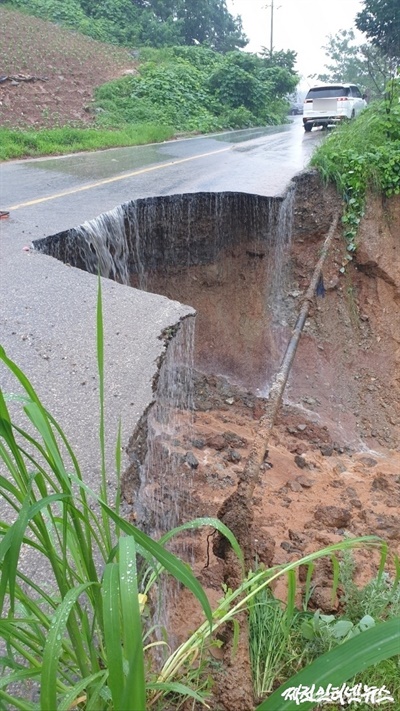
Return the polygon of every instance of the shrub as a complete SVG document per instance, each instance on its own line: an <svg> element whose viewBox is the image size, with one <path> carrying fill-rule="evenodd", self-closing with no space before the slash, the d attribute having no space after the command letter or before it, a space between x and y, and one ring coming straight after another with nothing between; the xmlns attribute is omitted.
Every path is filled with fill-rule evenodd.
<svg viewBox="0 0 400 711"><path fill-rule="evenodd" d="M380 192L386 196L400 194L400 106L396 105L388 112L386 102L375 102L352 121L336 129L317 150L310 163L318 168L325 180L334 182L343 197L344 205L344 212L342 220L344 227L344 235L348 242L347 250L351 253L356 249L356 238L360 221L364 211L365 197L368 189Z"/></svg>

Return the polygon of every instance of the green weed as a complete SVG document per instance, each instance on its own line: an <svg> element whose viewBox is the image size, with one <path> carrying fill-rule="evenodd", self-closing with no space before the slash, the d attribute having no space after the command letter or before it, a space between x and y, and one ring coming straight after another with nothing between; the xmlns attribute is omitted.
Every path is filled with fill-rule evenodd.
<svg viewBox="0 0 400 711"><path fill-rule="evenodd" d="M316 151L311 161L312 165L316 166L325 180L334 182L343 198L344 210L342 221L344 235L347 241L347 249L350 254L356 250L356 239L360 222L364 213L365 199L368 190L377 191L388 197L400 193L400 106L394 104L389 111L385 101L373 103L354 120L337 128Z"/></svg>
<svg viewBox="0 0 400 711"><path fill-rule="evenodd" d="M222 129L239 128L284 122L287 111L287 103L283 97L295 87L298 78L293 74L278 67L266 68L263 58L232 51L224 56L205 47L173 47L157 51L145 49L140 52L141 62L138 75L120 79L101 86L96 92L96 105L102 112L98 118L98 124L105 126L115 126L147 120L173 126L177 131L194 132L209 132Z"/></svg>
<svg viewBox="0 0 400 711"><path fill-rule="evenodd" d="M101 292L99 288L97 316L97 353L99 376L100 407L99 448L101 464L100 494L95 494L85 483L76 457L60 426L46 410L28 379L0 347L0 363L10 371L23 394L12 400L13 408L20 404L26 425L16 424L10 414L5 394L0 390L0 458L4 473L0 477L0 493L10 512L11 523L5 519L0 521L0 637L4 643L0 653L3 674L0 680L0 702L22 710L64 711L78 704L89 710L143 711L147 707L146 696L156 688L161 697L171 691L201 700L199 694L175 679L168 679L161 685L154 678L154 672L145 677L145 658L146 646L143 642L142 609L145 598L140 595L136 561L138 555L153 569L152 582L165 570L196 595L211 625L211 609L203 590L187 566L158 543L121 518L119 508L120 434L116 445L117 496L113 504L109 503L105 463L103 326ZM28 682L39 697L30 702L12 688ZM34 554L38 575L24 571L23 558ZM232 535L223 527L239 555L240 551ZM195 527L207 523L203 520L189 524ZM219 521L208 521L209 525L220 527Z"/></svg>
<svg viewBox="0 0 400 711"><path fill-rule="evenodd" d="M366 614L377 620L381 620L400 616L400 568L397 558L395 562L397 572L394 578L390 577L388 573L384 571L382 567L378 575L361 587L357 586L354 580L356 565L353 554L348 550L343 553L340 563L340 581L342 590L341 601L347 619L356 623Z"/></svg>
<svg viewBox="0 0 400 711"><path fill-rule="evenodd" d="M288 578L289 586L287 604L283 605L273 594L270 589L264 589L256 595L249 605L249 621L250 655L253 673L255 693L258 698L266 697L276 686L277 682L282 681L293 673L294 668L301 668L301 658L293 641L300 623L302 615L295 609L294 604L295 581L293 575Z"/></svg>
<svg viewBox="0 0 400 711"><path fill-rule="evenodd" d="M258 593L249 606L251 656L256 694L268 698L259 708L267 711L272 711L277 708L287 711L295 709L295 703L284 703L278 692L270 693L281 683L280 693L291 686L305 685L315 683L316 687L335 683L335 674L339 686L346 680L351 687L360 683L380 688L385 685L394 697L400 701L400 683L397 676L400 658L398 654L400 634L400 605L399 564L396 556L394 560L396 575L391 579L384 569L387 557L387 546L383 544L378 575L361 588L354 581L356 567L352 548L342 550L340 563L333 563L336 570L333 583L333 594L340 590L341 611L336 615L327 615L318 610L313 613L307 610L313 565L310 566L305 591L306 606L301 611L295 608L296 585L294 578L288 582L287 605L274 598L270 590L262 594ZM379 640L376 651L381 652L386 639L388 658L382 657L369 664L367 651L369 637L375 635ZM385 633L385 621L390 622ZM336 706L323 706L333 710ZM303 705L309 709L313 705Z"/></svg>

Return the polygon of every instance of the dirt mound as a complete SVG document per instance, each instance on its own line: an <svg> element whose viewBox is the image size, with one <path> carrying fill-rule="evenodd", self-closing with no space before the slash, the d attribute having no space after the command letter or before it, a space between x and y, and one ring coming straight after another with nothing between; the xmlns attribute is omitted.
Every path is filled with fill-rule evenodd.
<svg viewBox="0 0 400 711"><path fill-rule="evenodd" d="M127 50L93 40L78 33L60 27L52 23L3 7L0 11L2 37L0 55L1 64L0 91L0 125L7 127L29 127L33 128L62 126L69 123L90 124L94 118L92 102L95 87L135 69L135 60Z"/></svg>

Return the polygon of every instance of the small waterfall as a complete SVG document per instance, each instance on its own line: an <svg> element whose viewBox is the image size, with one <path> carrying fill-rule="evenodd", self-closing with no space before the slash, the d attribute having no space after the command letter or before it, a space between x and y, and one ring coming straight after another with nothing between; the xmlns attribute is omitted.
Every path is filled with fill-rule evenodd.
<svg viewBox="0 0 400 711"><path fill-rule="evenodd" d="M291 216L294 191L291 187L284 200L243 193L191 193L138 199L127 203L79 227L36 241L34 247L71 265L95 274L99 271L102 275L144 290L154 292L193 306L198 313L195 347L196 367L204 372L226 376L235 383L256 391L264 387L271 370L271 352L279 349L269 332L282 329L281 322L285 320L283 292L291 232ZM266 264L270 265L266 275Z"/></svg>
<svg viewBox="0 0 400 711"><path fill-rule="evenodd" d="M285 297L285 290L289 273L288 262L292 238L293 224L293 215L296 190L296 185L293 181L289 187L282 202L279 207L275 239L273 244L268 266L268 280L270 285L269 292L268 303L273 316L273 324L277 326L287 325L282 322Z"/></svg>
<svg viewBox="0 0 400 711"><path fill-rule="evenodd" d="M141 482L138 497L139 506L138 519L153 535L159 536L182 522L182 514L189 509L189 500L192 483L192 470L185 461L185 457L191 432L193 413L193 357L195 318L189 317L182 321L176 333L169 334L171 339L162 365L160 370L156 393L156 400L148 416L148 431L147 454L141 473Z"/></svg>
<svg viewBox="0 0 400 711"><path fill-rule="evenodd" d="M141 470L141 480L137 500L138 504L136 512L138 523L153 537L157 538L184 522L194 518L191 505L191 493L193 486L193 471L185 460L192 428L193 408L193 359L195 318L189 317L182 321L176 333L169 334L171 338L159 375L155 402L148 415L147 455ZM170 629L169 618L173 600L178 599L179 587L176 581L163 574L151 591L154 607L152 622L153 634L158 641L164 639L163 629ZM193 562L192 546L190 542L192 531L187 531L184 536L175 537L167 544L168 548L189 562ZM164 648L155 648L154 653L155 662L160 663L165 655ZM168 642L170 648L176 647L177 639L170 632Z"/></svg>
<svg viewBox="0 0 400 711"><path fill-rule="evenodd" d="M129 232L130 242L132 246L133 258L135 263L138 280L137 286L140 290L147 291L147 274L144 262L143 248L144 240L142 234L141 226L136 202L132 202L127 206L128 212L128 216L127 220L129 227Z"/></svg>
<svg viewBox="0 0 400 711"><path fill-rule="evenodd" d="M264 396L268 396L269 388L269 381L278 368L283 357L287 341L287 335L286 330L288 326L289 318L287 299L287 288L290 273L289 262L293 228L294 205L296 193L296 183L291 183L279 207L274 239L271 245L267 266L267 300L266 304L269 324L267 341L268 361L266 365L264 386L260 389L259 393Z"/></svg>
<svg viewBox="0 0 400 711"><path fill-rule="evenodd" d="M124 284L129 284L129 273L128 269L129 253L129 247L125 231L125 214L123 206L117 206L112 210L84 223L75 229L73 237L88 272L95 273L99 270L101 275Z"/></svg>
<svg viewBox="0 0 400 711"><path fill-rule="evenodd" d="M205 373L225 376L236 384L254 391L263 388L281 356L279 337L282 332L281 322L285 319L283 296L290 243L294 185L283 200L244 193L191 193L138 199L124 204L76 228L36 241L34 247L71 265L138 288L161 294L194 307L198 313L195 344L196 368ZM149 418L148 460L141 488L144 499L139 517L149 530L162 531L176 524L179 519L178 510L183 488L187 491L191 471L185 462L184 437L179 430L190 417L190 368L184 351L193 347L194 325L189 329L190 318L181 327L169 344L159 379L156 403ZM170 478L180 471L181 481ZM172 509L167 513L167 498ZM150 521L145 510L148 505Z"/></svg>

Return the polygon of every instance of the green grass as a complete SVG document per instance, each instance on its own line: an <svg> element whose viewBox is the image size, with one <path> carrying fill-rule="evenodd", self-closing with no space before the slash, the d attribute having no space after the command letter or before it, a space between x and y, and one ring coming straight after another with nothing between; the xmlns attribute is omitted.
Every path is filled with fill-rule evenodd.
<svg viewBox="0 0 400 711"><path fill-rule="evenodd" d="M320 172L325 181L333 182L343 197L344 211L342 219L344 235L348 243L347 248L350 254L356 249L356 241L359 225L363 215L367 191L372 190L389 197L400 193L400 104L382 101L373 103L354 120L335 129L325 142L316 151L311 162Z"/></svg>
<svg viewBox="0 0 400 711"><path fill-rule="evenodd" d="M295 609L296 584L294 579L289 580L287 599L285 604L275 598L269 590L257 594L250 604L250 647L255 689L258 696L267 697L260 708L266 711L273 711L277 708L287 711L294 709L296 704L277 699L286 688L301 684L327 687L329 683L340 687L344 681L351 688L358 684L380 688L384 686L388 689L396 702L394 710L400 709L399 647L400 639L400 587L399 583L400 567L398 559L394 556L395 577L390 577L384 570L389 549L383 544L378 575L359 588L354 581L355 563L352 548L342 550L340 563L336 564L337 578L333 585L332 594L339 593L341 604L340 612L335 615L323 615L319 609L314 614L306 609L312 582L310 576L303 592L305 610ZM381 657L370 664L368 639ZM338 707L330 704L323 707L332 711ZM368 704L361 704L359 708L366 711ZM311 708L311 706L302 703L302 708ZM278 683L283 685L274 693Z"/></svg>
<svg viewBox="0 0 400 711"><path fill-rule="evenodd" d="M326 141L318 147L310 163L320 170L324 178L334 181L340 189L345 190L350 186L361 188L375 188L389 195L400 192L399 158L400 146L400 105L394 104L389 110L386 102L382 101L374 103L359 115L356 120L343 124L333 131Z"/></svg>
<svg viewBox="0 0 400 711"><path fill-rule="evenodd" d="M285 606L275 597L269 588L263 590L254 597L249 606L249 621L250 655L253 672L255 694L257 698L262 698L271 693L279 681L282 681L292 674L294 669L300 667L301 656L293 643L302 615L294 608L295 580L293 575L289 576L287 601Z"/></svg>
<svg viewBox="0 0 400 711"><path fill-rule="evenodd" d="M92 151L122 146L134 146L160 142L170 139L175 134L171 127L149 124L139 124L115 130L67 127L35 130L29 131L14 129L0 128L0 160L6 160L49 155L58 155L82 151Z"/></svg>
<svg viewBox="0 0 400 711"><path fill-rule="evenodd" d="M171 125L178 131L206 133L218 130L278 124L286 121L288 105L285 95L296 86L297 77L283 69L284 85L279 82L282 77L277 68L267 68L260 57L234 52L224 55L202 47L175 47L168 50L144 50L141 54L141 63L137 74L112 81L97 88L95 94L96 105L101 112L97 120L99 124L115 126L124 123L134 123L143 121L145 116L156 123Z"/></svg>

